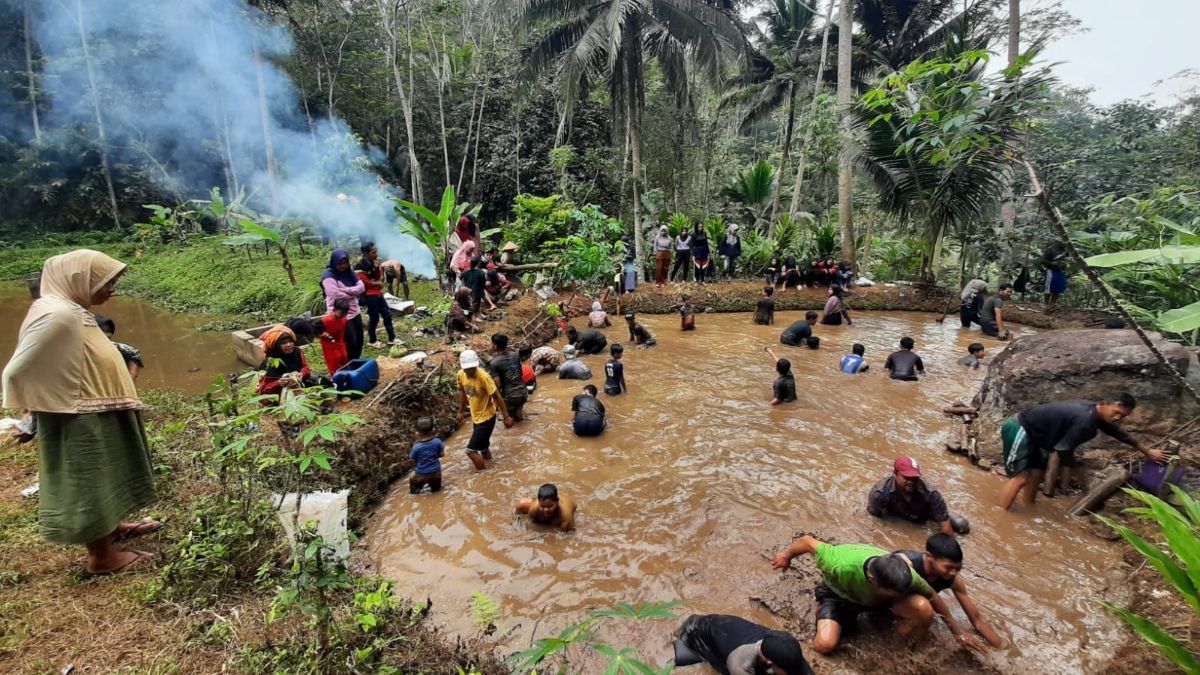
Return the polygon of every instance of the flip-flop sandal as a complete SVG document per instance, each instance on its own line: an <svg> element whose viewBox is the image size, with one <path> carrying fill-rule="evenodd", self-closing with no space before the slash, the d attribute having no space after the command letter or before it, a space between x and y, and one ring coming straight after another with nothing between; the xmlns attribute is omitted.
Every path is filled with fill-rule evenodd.
<svg viewBox="0 0 1200 675"><path fill-rule="evenodd" d="M123 565L111 570L99 572L89 572L85 569L81 571L80 575L81 579L85 581L94 579L100 577L111 576L128 571L143 561L153 559L153 554L143 551L131 551L136 554L133 559Z"/></svg>
<svg viewBox="0 0 1200 675"><path fill-rule="evenodd" d="M131 540L139 537L149 535L162 529L163 525L160 521L145 520L134 523L134 527L129 529L113 537L113 543L118 543Z"/></svg>

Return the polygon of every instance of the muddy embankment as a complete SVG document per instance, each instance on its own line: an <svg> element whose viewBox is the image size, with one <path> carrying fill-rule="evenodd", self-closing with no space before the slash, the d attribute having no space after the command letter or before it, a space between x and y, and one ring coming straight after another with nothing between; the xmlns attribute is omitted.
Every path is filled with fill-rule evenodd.
<svg viewBox="0 0 1200 675"><path fill-rule="evenodd" d="M453 377L458 368L458 351L467 347L486 355L491 349L490 336L496 333L508 333L511 347L524 343L536 346L551 340L556 335L557 325L543 309L537 295L526 293L494 314L496 318L486 320L480 325L484 332L458 343L431 350L424 363L416 365L385 357L378 360L382 374L377 388L358 401L348 405L343 411L363 417L365 423L341 449L336 477L331 478L329 488L351 488L349 519L351 527L361 531L372 508L387 492L392 483L412 470L413 464L408 452L416 436L415 423L421 417L432 417L438 437L446 437L457 429L458 394Z"/></svg>

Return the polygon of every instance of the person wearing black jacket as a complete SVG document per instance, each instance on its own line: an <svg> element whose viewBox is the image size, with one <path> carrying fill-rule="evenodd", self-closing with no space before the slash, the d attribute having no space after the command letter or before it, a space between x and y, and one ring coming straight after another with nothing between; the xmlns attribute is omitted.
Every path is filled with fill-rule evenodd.
<svg viewBox="0 0 1200 675"><path fill-rule="evenodd" d="M788 633L772 630L736 616L715 614L688 616L676 631L673 642L675 667L681 667L705 663L723 675L810 675L813 671L804 656L799 642Z"/></svg>

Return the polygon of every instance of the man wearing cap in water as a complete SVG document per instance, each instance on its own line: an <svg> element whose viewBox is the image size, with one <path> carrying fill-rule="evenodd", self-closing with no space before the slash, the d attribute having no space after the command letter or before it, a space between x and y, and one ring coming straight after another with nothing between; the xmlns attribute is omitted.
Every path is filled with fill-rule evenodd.
<svg viewBox="0 0 1200 675"><path fill-rule="evenodd" d="M467 445L467 454L477 470L485 470L487 461L492 459L490 448L490 440L495 427L497 411L501 414L505 427L512 427L513 421L508 412L500 392L491 376L480 367L480 359L474 350L464 350L460 356L460 370L457 374L457 381L459 388L459 408L457 416L458 423L462 424L469 407L473 424L473 431Z"/></svg>
<svg viewBox="0 0 1200 675"><path fill-rule="evenodd" d="M957 533L965 534L969 529L965 519L959 516L951 517L944 500L938 491L927 486L922 479L919 465L915 459L906 456L897 458L893 464L893 475L879 481L870 491L867 504L867 512L876 517L894 516L914 523L922 523L931 520L937 524L943 533L953 537Z"/></svg>
<svg viewBox="0 0 1200 675"><path fill-rule="evenodd" d="M574 521L573 517L575 509L573 502L566 496L560 496L555 485L547 483L540 487L537 494L537 500L521 499L516 506L516 513L529 516L531 521L538 524L559 528L565 531L574 529Z"/></svg>
<svg viewBox="0 0 1200 675"><path fill-rule="evenodd" d="M736 616L714 614L688 616L676 631L673 643L675 668L706 662L719 673L730 675L809 675L813 672L804 656L799 642L787 633L770 629Z"/></svg>

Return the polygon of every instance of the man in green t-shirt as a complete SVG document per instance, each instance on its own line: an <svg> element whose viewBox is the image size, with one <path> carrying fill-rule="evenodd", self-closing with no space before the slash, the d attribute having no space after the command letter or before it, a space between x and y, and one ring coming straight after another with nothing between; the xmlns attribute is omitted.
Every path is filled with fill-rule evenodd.
<svg viewBox="0 0 1200 675"><path fill-rule="evenodd" d="M888 607L902 622L897 631L902 638L911 639L927 630L934 618L934 611L928 599L934 594L932 589L903 558L876 547L862 544L832 545L805 535L771 559L775 569L786 569L795 557L811 553L823 582L814 590L818 605L816 633L812 647L820 654L829 654L835 650L844 631L853 631L859 612Z"/></svg>

